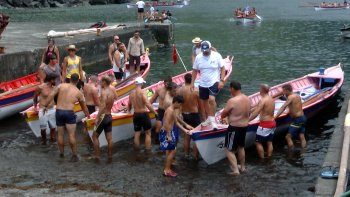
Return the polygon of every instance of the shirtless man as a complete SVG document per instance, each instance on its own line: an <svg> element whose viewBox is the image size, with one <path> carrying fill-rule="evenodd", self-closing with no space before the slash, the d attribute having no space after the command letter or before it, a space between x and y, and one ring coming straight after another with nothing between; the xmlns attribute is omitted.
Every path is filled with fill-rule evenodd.
<svg viewBox="0 0 350 197"><path fill-rule="evenodd" d="M37 112L38 95L40 99L39 108L39 113L38 113L41 132L42 139L45 144L46 142L46 134L47 124L48 124L51 131L50 130L51 141L56 141L56 123L54 103L53 99L48 105L47 108L47 112L44 116L43 113L43 108L47 98L53 90L55 86L56 81L59 76L54 73L50 73L47 77L47 82L40 85L36 87L35 92L33 99L34 107L34 112Z"/></svg>
<svg viewBox="0 0 350 197"><path fill-rule="evenodd" d="M70 83L62 83L55 88L46 99L46 102L43 102L43 116L48 110L49 104L57 94L58 95L56 109L56 122L58 133L58 145L61 153L60 156L63 157L64 155L64 139L65 128L66 126L69 138L70 145L72 150L73 156L77 156L77 147L75 138L76 126L76 115L74 112L75 103L78 101L85 115L90 119L90 115L89 115L87 107L86 107L82 93L75 87L79 81L79 76L77 73L73 73L70 79Z"/></svg>
<svg viewBox="0 0 350 197"><path fill-rule="evenodd" d="M112 135L112 122L111 109L113 105L114 101L114 95L113 91L109 88L111 81L110 77L106 76L102 76L101 81L101 94L100 101L101 99L99 111L97 117L95 121L95 125L96 125L92 136L95 153L95 157L94 158L98 160L100 159L99 152L99 137L103 130L105 132L105 136L107 140L108 144L108 157L110 158L112 155L113 146Z"/></svg>
<svg viewBox="0 0 350 197"><path fill-rule="evenodd" d="M249 119L249 122L253 120L260 114L259 120L260 120L259 126L257 131L256 132L256 136L255 143L258 154L260 158L264 158L264 149L262 145L262 144L266 142L267 144L267 156L271 158L273 150L273 146L272 144L273 140L274 132L276 128L276 123L274 119L274 115L275 103L273 98L268 94L269 90L269 86L265 84L263 84L260 88L260 94L262 98L258 103L257 107L253 113L251 115Z"/></svg>
<svg viewBox="0 0 350 197"><path fill-rule="evenodd" d="M240 174L238 169L236 156L235 156L234 152L238 151L238 156L241 166L239 171L244 172L245 168L245 149L244 151L245 139L246 133L249 121L250 107L251 107L249 98L241 92L241 84L237 81L232 81L230 84L230 91L233 97L227 103L221 115L222 120L227 117L229 125L226 132L225 141L225 149L228 159L231 164L233 168L233 172L229 173L230 174L238 175Z"/></svg>
<svg viewBox="0 0 350 197"><path fill-rule="evenodd" d="M148 100L146 91L142 90L142 87L143 83L147 83L140 77L135 78L135 83L136 87L131 93L129 97L129 102L127 108L129 112L131 111L132 107L134 108L133 121L135 133L134 140L134 148L138 148L140 144L140 138L142 127L145 132L145 143L146 149L150 150L151 148L151 130L152 126L150 118L148 112L148 110L155 114L156 120L159 120L158 115L154 109L153 109L152 105Z"/></svg>
<svg viewBox="0 0 350 197"><path fill-rule="evenodd" d="M152 105L157 99L158 97L159 102L159 106L158 110L159 118L160 119L156 120L156 126L155 131L158 135L160 129L162 125L162 120L164 116L164 113L165 111L163 102L166 94L167 92L167 87L170 82L172 82L172 78L170 76L166 76L168 77L165 77L163 83L164 81L164 86L157 88L155 92L149 100Z"/></svg>
<svg viewBox="0 0 350 197"><path fill-rule="evenodd" d="M163 176L173 177L177 177L175 176L179 175L171 170L171 165L176 152L176 145L175 141L176 141L174 133L172 130L174 124L187 133L190 131L188 130L181 126L182 125L178 122L177 115L177 111L185 101L183 97L179 95L177 95L173 97L172 105L167 108L164 115L164 122L159 133L160 145L162 151L166 151L166 163L165 167L163 171Z"/></svg>
<svg viewBox="0 0 350 197"><path fill-rule="evenodd" d="M85 99L85 103L88 109L89 113L90 114L91 114L96 111L95 107L98 106L98 107L100 106L99 97L99 92L98 88L96 88L98 77L96 74L94 74L90 76L90 82L85 85L83 91Z"/></svg>
<svg viewBox="0 0 350 197"><path fill-rule="evenodd" d="M286 102L284 104L279 110L275 117L276 120L282 113L283 113L287 106L288 106L289 110L289 114L292 119L292 123L289 128L288 132L285 138L287 142L290 149L294 148L294 145L291 137L299 135L299 137L301 144L301 148L305 148L307 143L306 142L304 134L305 134L305 127L307 119L304 115L304 113L302 109L302 106L301 99L299 95L293 93L293 90L291 84L287 84L282 87L283 88L283 92L288 98Z"/></svg>
<svg viewBox="0 0 350 197"><path fill-rule="evenodd" d="M112 67L113 65L113 55L116 50L118 50L117 44L121 42L120 41L119 36L115 35L113 37L113 43L109 46L108 53L108 57L111 64ZM129 59L127 51L125 47L124 48L123 52L124 54L124 60L126 63L127 59Z"/></svg>
<svg viewBox="0 0 350 197"><path fill-rule="evenodd" d="M185 102L182 106L182 113L183 121L187 123L191 126L195 128L196 127L201 123L200 120L200 113L204 121L206 118L203 103L201 99L199 99L199 92L197 89L193 91L190 90L192 75L188 73L184 76L185 80L185 86L182 87L177 90L177 94L183 96L185 100ZM189 156L190 147L190 143L191 139L189 135L185 133L184 136L184 145L185 157L188 158ZM198 159L198 156L199 152L194 142L193 145L193 151L194 159Z"/></svg>

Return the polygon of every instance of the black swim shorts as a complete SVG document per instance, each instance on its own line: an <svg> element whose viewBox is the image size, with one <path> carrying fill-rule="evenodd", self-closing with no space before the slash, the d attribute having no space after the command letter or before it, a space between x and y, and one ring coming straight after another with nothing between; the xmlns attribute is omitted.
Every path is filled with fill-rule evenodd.
<svg viewBox="0 0 350 197"><path fill-rule="evenodd" d="M65 126L67 124L76 124L76 119L77 115L73 112L75 111L68 110L64 110L56 109L56 125L59 126Z"/></svg>
<svg viewBox="0 0 350 197"><path fill-rule="evenodd" d="M112 118L111 114L103 114L96 120L98 121L98 125L96 126L94 131L100 135L101 134L104 129L105 133L107 133L112 131Z"/></svg>
<svg viewBox="0 0 350 197"><path fill-rule="evenodd" d="M93 113L97 110L95 108L97 107L90 105L86 105L88 109L90 115L91 114Z"/></svg>
<svg viewBox="0 0 350 197"><path fill-rule="evenodd" d="M138 13L143 13L144 12L144 8L138 8Z"/></svg>
<svg viewBox="0 0 350 197"><path fill-rule="evenodd" d="M201 123L200 119L200 117L199 113L182 113L184 123L185 121L186 123L194 128L198 126Z"/></svg>
<svg viewBox="0 0 350 197"><path fill-rule="evenodd" d="M114 72L115 78L118 79L122 79L123 78L123 74L125 73L121 72Z"/></svg>
<svg viewBox="0 0 350 197"><path fill-rule="evenodd" d="M245 146L245 139L246 135L247 127L236 127L229 125L226 132L225 141L225 147L229 150L234 152L237 151L238 146L243 147Z"/></svg>
<svg viewBox="0 0 350 197"><path fill-rule="evenodd" d="M164 116L165 110L160 108L159 107L157 113L158 111L158 118L159 116L158 121L162 121Z"/></svg>
<svg viewBox="0 0 350 197"><path fill-rule="evenodd" d="M152 128L151 120L149 116L148 112L143 112L137 113L139 112L134 112L133 117L134 131L137 132L142 130L142 127L145 131Z"/></svg>

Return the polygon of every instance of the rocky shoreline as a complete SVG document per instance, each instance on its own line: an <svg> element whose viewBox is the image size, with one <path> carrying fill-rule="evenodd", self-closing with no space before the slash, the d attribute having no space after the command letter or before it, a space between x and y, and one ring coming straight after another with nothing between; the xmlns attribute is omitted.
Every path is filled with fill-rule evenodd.
<svg viewBox="0 0 350 197"><path fill-rule="evenodd" d="M0 9L4 9L23 8L56 8L69 7L84 6L97 5L116 4L125 3L129 1L130 0L0 0Z"/></svg>

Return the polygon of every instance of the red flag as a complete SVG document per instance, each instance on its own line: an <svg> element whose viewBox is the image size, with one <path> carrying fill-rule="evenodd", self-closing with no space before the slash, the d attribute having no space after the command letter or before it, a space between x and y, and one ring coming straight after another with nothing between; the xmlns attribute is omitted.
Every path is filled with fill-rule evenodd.
<svg viewBox="0 0 350 197"><path fill-rule="evenodd" d="M174 45L173 54L174 66L176 64L177 60L176 49L174 44L173 47Z"/></svg>

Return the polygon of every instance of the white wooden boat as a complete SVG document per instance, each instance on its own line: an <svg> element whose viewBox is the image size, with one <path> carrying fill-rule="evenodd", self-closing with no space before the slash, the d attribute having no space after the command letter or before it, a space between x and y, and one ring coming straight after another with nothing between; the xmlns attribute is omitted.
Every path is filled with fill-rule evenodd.
<svg viewBox="0 0 350 197"><path fill-rule="evenodd" d="M315 10L318 11L334 10L349 9L350 6L342 6L332 7L328 7L314 6Z"/></svg>
<svg viewBox="0 0 350 197"><path fill-rule="evenodd" d="M157 8L162 8L166 9L171 8L181 8L185 5L183 4L176 4L172 5L152 5L152 7ZM128 9L129 8L137 8L136 4L126 3ZM151 6L149 5L145 5L146 8L148 8Z"/></svg>

